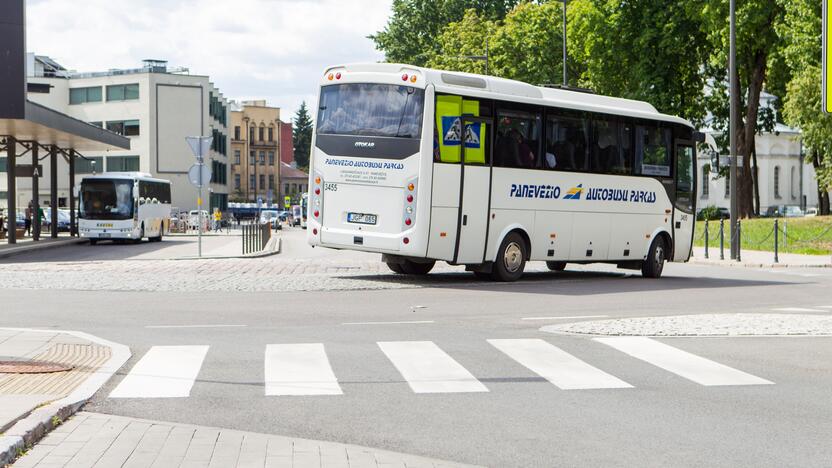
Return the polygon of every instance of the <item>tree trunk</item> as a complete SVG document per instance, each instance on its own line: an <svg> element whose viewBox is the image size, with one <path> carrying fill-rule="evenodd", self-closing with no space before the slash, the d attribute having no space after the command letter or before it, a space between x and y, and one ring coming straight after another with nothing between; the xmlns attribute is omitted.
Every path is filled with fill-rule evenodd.
<svg viewBox="0 0 832 468"><path fill-rule="evenodd" d="M750 158L751 152L754 148L754 139L756 135L760 95L767 71L767 51L758 51L755 56L753 67L749 74L749 80L744 122L737 122L737 154L742 156L743 164L741 170L742 176L738 178L738 217L747 218L753 216L753 191L752 166ZM739 99L739 92L735 98Z"/></svg>
<svg viewBox="0 0 832 468"><path fill-rule="evenodd" d="M815 180L818 197L818 215L830 215L830 205L829 194L825 189L821 187L817 180L817 175L820 170L822 156L817 151L813 150L811 154L812 165L815 171Z"/></svg>
<svg viewBox="0 0 832 468"><path fill-rule="evenodd" d="M757 161L756 146L756 140L754 140L753 148L751 150L753 166L753 179L754 201L754 212L755 216L759 217L760 213L760 204L759 181L759 170Z"/></svg>

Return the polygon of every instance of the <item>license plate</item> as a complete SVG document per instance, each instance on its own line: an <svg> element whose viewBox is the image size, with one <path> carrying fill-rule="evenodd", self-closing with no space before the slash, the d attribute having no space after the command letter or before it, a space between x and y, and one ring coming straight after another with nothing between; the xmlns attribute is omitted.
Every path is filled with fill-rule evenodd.
<svg viewBox="0 0 832 468"><path fill-rule="evenodd" d="M374 225L377 223L377 215L371 214L358 213L354 213L350 212L347 217L347 221L351 223L363 224Z"/></svg>
<svg viewBox="0 0 832 468"><path fill-rule="evenodd" d="M111 236L111 234L109 233L100 233L99 236L101 238L110 238Z"/></svg>

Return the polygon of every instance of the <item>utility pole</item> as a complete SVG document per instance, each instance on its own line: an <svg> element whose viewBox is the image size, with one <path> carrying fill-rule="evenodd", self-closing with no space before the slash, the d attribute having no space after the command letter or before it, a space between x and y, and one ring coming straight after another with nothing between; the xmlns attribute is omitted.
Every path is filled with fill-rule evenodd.
<svg viewBox="0 0 832 468"><path fill-rule="evenodd" d="M730 0L730 44L729 48L730 102L729 136L730 172L730 237L731 241L730 254L730 259L736 259L738 255L738 195L737 173L738 159L736 144L736 127L738 119L736 102L738 98L737 91L738 86L736 74L736 33L735 0Z"/></svg>
<svg viewBox="0 0 832 468"><path fill-rule="evenodd" d="M568 87L567 66L567 0L563 0L562 23L562 53L563 75L563 86Z"/></svg>

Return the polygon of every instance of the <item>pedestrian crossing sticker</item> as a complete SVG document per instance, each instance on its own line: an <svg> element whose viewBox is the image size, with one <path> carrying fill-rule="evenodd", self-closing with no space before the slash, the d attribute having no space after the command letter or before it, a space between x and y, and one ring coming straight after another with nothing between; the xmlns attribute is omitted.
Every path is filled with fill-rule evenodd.
<svg viewBox="0 0 832 468"><path fill-rule="evenodd" d="M461 141L461 116L442 116L442 123L443 145L448 146L459 146ZM465 125L465 148L470 149L479 149L481 144L480 133L481 135L481 127L480 123L469 123Z"/></svg>

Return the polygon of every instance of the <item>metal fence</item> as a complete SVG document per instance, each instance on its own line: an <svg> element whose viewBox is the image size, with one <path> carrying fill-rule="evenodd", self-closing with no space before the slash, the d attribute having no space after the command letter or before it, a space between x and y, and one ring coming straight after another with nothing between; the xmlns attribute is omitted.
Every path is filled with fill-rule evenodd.
<svg viewBox="0 0 832 468"><path fill-rule="evenodd" d="M759 247L766 243L773 237L773 263L779 263L779 253L781 246L784 247L790 244L807 244L818 241L823 238L832 231L832 225L828 226L819 233L808 238L799 238L788 233L788 225L785 220L773 219L772 228L761 240L742 239L742 224L741 219L737 221L736 235L738 243L737 256L736 260L741 261L742 246L744 242L748 245L754 247ZM721 261L725 258L724 252L726 240L726 228L724 220L720 218L719 223L718 237L719 241L719 257ZM704 244L705 248L704 257L708 259L710 255L709 248L710 233L709 230L709 221L706 219L704 232L701 237L695 240L701 240L704 236Z"/></svg>
<svg viewBox="0 0 832 468"><path fill-rule="evenodd" d="M243 255L261 251L264 250L271 237L271 229L269 224L256 224L242 225L242 243Z"/></svg>

